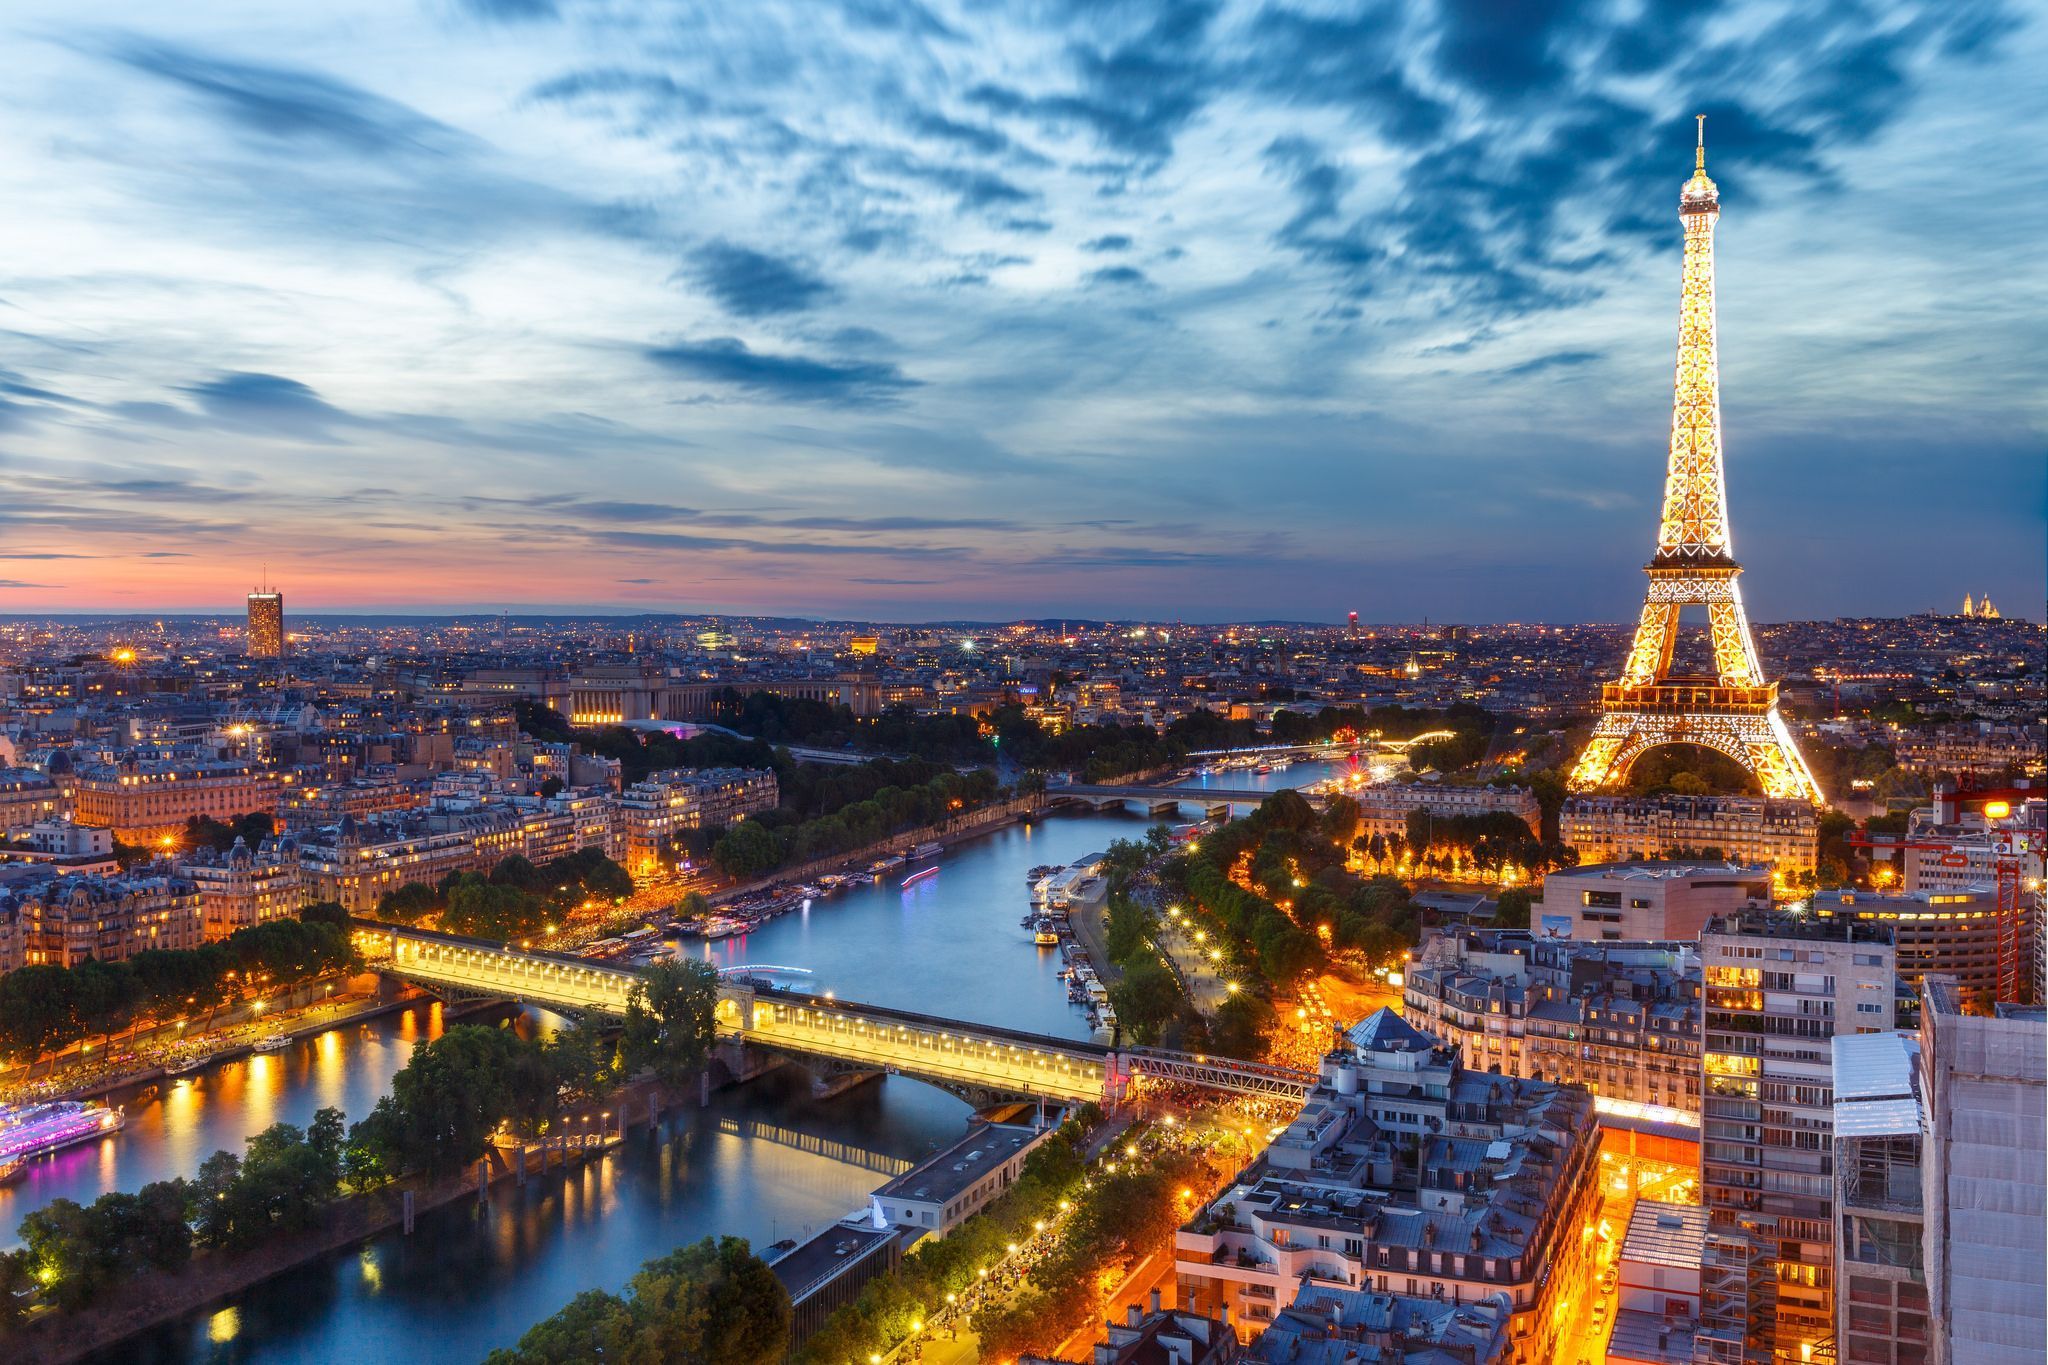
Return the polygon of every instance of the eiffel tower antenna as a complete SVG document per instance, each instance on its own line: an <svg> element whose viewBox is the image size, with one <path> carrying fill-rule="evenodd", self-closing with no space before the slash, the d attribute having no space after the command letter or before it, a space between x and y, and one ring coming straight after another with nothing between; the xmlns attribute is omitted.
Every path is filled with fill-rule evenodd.
<svg viewBox="0 0 2048 1365"><path fill-rule="evenodd" d="M1695 172L1681 189L1684 254L1672 425L1657 548L1645 570L1650 580L1636 633L1620 679L1602 687L1601 717L1571 776L1574 791L1619 787L1640 755L1663 745L1689 743L1717 750L1738 762L1756 778L1766 797L1825 801L1777 708L1777 683L1764 680L1742 602L1727 518L1718 376L1713 234L1719 214L1718 189L1705 172L1704 115L1699 115ZM1716 674L1708 678L1674 675L1671 667L1683 606L1706 606Z"/></svg>

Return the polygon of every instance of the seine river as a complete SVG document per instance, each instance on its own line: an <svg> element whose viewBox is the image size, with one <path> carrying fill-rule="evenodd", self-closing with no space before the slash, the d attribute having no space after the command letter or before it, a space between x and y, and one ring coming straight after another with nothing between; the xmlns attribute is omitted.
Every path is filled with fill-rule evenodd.
<svg viewBox="0 0 2048 1365"><path fill-rule="evenodd" d="M958 1135L969 1110L957 1099L911 1080L889 1077L828 1100L812 1100L804 1073L787 1068L667 1118L658 1130L636 1129L613 1158L580 1172L497 1189L487 1210L467 1200L421 1216L411 1238L394 1233L295 1270L108 1353L107 1362L332 1362L389 1359L479 1360L588 1287L621 1288L643 1261L706 1235L741 1234L759 1247L811 1231L857 1207L899 1161L915 1160ZM718 962L809 968L813 987L853 999L1073 1038L1088 1037L1086 1019L1066 1001L1053 952L1035 949L1017 922L1027 907L1025 871L1037 863L1065 863L1145 830L1142 817L1058 814L1033 827L1013 826L949 850L936 875L905 891L893 885L861 888L775 920L757 932L697 948ZM221 1064L172 1083L113 1097L129 1114L123 1134L36 1164L27 1180L0 1192L0 1243L12 1244L21 1216L60 1197L88 1202L102 1192L195 1173L204 1157L280 1120L303 1125L320 1106L338 1106L353 1120L368 1112L417 1042L439 1035L441 1008L425 1003L400 1014L330 1032L278 1053ZM1319 763L1268 775L1231 771L1206 781L1232 790L1307 784L1329 771ZM513 1020L521 1030L550 1029L560 1021L530 1010Z"/></svg>

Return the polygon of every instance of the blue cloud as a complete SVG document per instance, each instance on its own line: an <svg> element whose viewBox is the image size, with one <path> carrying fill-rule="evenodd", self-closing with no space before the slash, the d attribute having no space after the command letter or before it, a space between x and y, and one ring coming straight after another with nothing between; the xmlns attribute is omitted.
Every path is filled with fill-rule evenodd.
<svg viewBox="0 0 2048 1365"><path fill-rule="evenodd" d="M1133 241L1129 235L1120 234L1107 234L1083 241L1080 245L1080 250L1095 254L1127 251L1131 249Z"/></svg>
<svg viewBox="0 0 2048 1365"><path fill-rule="evenodd" d="M680 342L648 348L645 355L657 365L692 378L766 396L804 401L866 403L882 400L918 385L892 363L830 360L794 354L754 352L738 339L727 337L695 342Z"/></svg>
<svg viewBox="0 0 2048 1365"><path fill-rule="evenodd" d="M693 251L688 276L715 298L728 313L749 318L809 310L833 295L832 285L797 263L718 239Z"/></svg>
<svg viewBox="0 0 2048 1365"><path fill-rule="evenodd" d="M167 44L124 39L111 45L111 55L135 69L181 88L240 130L268 139L324 144L333 149L373 155L449 152L465 141L451 129L399 103L314 72L219 59Z"/></svg>

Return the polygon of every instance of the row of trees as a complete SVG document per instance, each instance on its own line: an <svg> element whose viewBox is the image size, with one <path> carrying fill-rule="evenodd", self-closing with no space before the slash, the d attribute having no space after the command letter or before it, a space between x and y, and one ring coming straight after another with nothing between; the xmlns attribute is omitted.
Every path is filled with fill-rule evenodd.
<svg viewBox="0 0 2048 1365"><path fill-rule="evenodd" d="M1205 1173L1198 1157L1170 1151L1154 1154L1145 1165L1123 1164L1107 1175L1098 1174L1076 1208L1060 1228L1052 1247L1033 1268L1028 1282L1011 1295L979 1309L971 1319L984 1359L1008 1360L1030 1353L1049 1354L1073 1332L1094 1325L1103 1310L1100 1286L1105 1279L1118 1280L1127 1268L1172 1240L1174 1232L1190 1211L1180 1192L1199 1183Z"/></svg>
<svg viewBox="0 0 2048 1365"><path fill-rule="evenodd" d="M527 938L587 901L613 902L631 896L635 886L628 872L597 847L587 847L538 867L523 856L513 855L500 860L488 874L476 872L451 873L433 887L411 882L384 895L377 904L377 918L412 924L434 915L448 931L501 940Z"/></svg>
<svg viewBox="0 0 2048 1365"><path fill-rule="evenodd" d="M867 797L811 819L800 819L784 809L748 818L729 828L713 847L711 857L728 875L743 880L764 875L786 865L850 852L914 829L936 824L997 799L1002 794L992 770L978 769L965 773L943 771L914 787L884 786Z"/></svg>
<svg viewBox="0 0 2048 1365"><path fill-rule="evenodd" d="M368 1191L404 1174L450 1175L485 1155L498 1128L535 1138L607 1101L625 1075L644 1069L675 1083L703 1062L712 1038L717 976L706 963L690 962L657 967L631 1001L624 1033L616 1042L592 1026L565 1029L546 1041L524 1039L509 1029L462 1024L417 1047L370 1114L350 1128L339 1109L321 1109L305 1129L280 1123L254 1136L240 1155L218 1150L202 1164L195 1179L158 1182L135 1194L106 1194L89 1207L61 1199L23 1220L22 1249L0 1257L0 1323L19 1322L33 1296L69 1312L100 1302L118 1283L151 1270L177 1269L199 1248L246 1250L274 1237L314 1227L342 1193Z"/></svg>
<svg viewBox="0 0 2048 1365"><path fill-rule="evenodd" d="M31 1067L50 1048L184 1018L207 1016L250 995L282 988L288 992L355 965L346 912L329 901L306 907L297 919L278 919L242 929L224 939L191 950L150 950L115 964L89 960L71 968L48 964L29 965L0 976L0 1048Z"/></svg>
<svg viewBox="0 0 2048 1365"><path fill-rule="evenodd" d="M837 1310L796 1353L798 1365L839 1365L890 1350L943 1303L947 1295L964 1293L978 1281L978 1273L1003 1259L1008 1246L1029 1239L1036 1224L1056 1217L1061 1201L1072 1201L1082 1193L1082 1150L1087 1128L1100 1120L1100 1114L1089 1105L1078 1120L1070 1120L1028 1155L1018 1178L1002 1196L939 1240L925 1239L904 1260L897 1274L869 1281L855 1301Z"/></svg>

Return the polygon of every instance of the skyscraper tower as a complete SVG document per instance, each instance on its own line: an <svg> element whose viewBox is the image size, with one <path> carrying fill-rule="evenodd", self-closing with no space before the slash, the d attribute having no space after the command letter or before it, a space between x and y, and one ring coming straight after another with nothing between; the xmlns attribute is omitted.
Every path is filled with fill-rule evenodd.
<svg viewBox="0 0 2048 1365"><path fill-rule="evenodd" d="M285 644L282 593L266 586L251 592L247 598L247 652L249 657L271 659L283 657Z"/></svg>
<svg viewBox="0 0 2048 1365"><path fill-rule="evenodd" d="M1621 784L1640 755L1657 746L1685 743L1718 750L1752 772L1766 796L1822 803L1822 794L1777 710L1777 683L1764 680L1742 604L1727 518L1718 383L1713 233L1719 214L1718 189L1705 172L1703 115L1694 174L1682 187L1679 211L1684 231L1684 262L1673 415L1661 522L1639 625L1620 679L1602 687L1601 718L1570 779L1573 790L1588 791ZM1684 606L1705 607L1715 674L1693 677L1671 671Z"/></svg>

